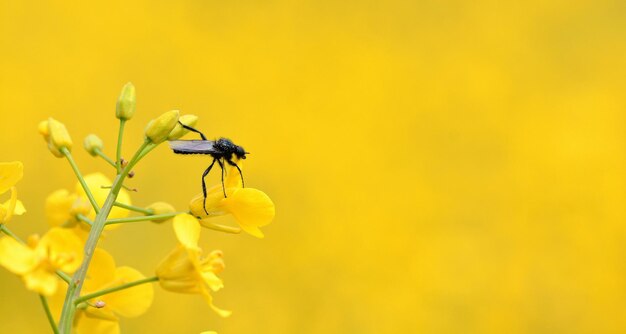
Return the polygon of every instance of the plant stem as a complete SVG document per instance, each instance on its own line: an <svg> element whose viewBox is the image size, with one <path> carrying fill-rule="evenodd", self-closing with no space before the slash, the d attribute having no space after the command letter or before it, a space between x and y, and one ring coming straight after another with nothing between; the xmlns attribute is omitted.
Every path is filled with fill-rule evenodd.
<svg viewBox="0 0 626 334"><path fill-rule="evenodd" d="M7 228L4 224L0 224L0 231L13 238L19 242L23 244L25 243L24 241Z"/></svg>
<svg viewBox="0 0 626 334"><path fill-rule="evenodd" d="M180 211L182 212L177 212L157 215L153 215L141 216L123 218L111 219L106 221L106 225L118 224L122 223L137 222L155 220L170 218L175 216L179 214L188 213L187 211Z"/></svg>
<svg viewBox="0 0 626 334"><path fill-rule="evenodd" d="M99 211L99 207L85 181L69 150L64 147L60 149L61 151L67 159L71 166L82 187L86 194L90 202L96 213L100 212Z"/></svg>
<svg viewBox="0 0 626 334"><path fill-rule="evenodd" d="M59 330L52 315L49 307L48 302L46 297L42 295L39 295L40 299L50 325L52 328L54 334L58 334Z"/></svg>
<svg viewBox="0 0 626 334"><path fill-rule="evenodd" d="M115 161L114 161L98 148L96 148L95 147L94 152L108 163L113 167L117 169L117 165L116 165Z"/></svg>
<svg viewBox="0 0 626 334"><path fill-rule="evenodd" d="M129 210L139 212L147 215L151 215L154 213L153 210L139 207L122 203L120 202L115 202L114 205L115 206Z"/></svg>
<svg viewBox="0 0 626 334"><path fill-rule="evenodd" d="M93 226L93 221L91 221L88 217L80 213L76 215L76 218L84 222L90 226Z"/></svg>
<svg viewBox="0 0 626 334"><path fill-rule="evenodd" d="M101 211L98 212L94 221L84 248L84 258L81 265L74 275L68 287L59 326L61 333L68 334L71 332L72 324L76 310L74 303L75 299L79 298L81 289L86 277L87 271L96 246L102 232L105 226L106 220L121 189L125 178L133 167L139 161L139 157L146 149L150 149L154 145L147 139L137 151L134 156L115 178L111 189L105 201Z"/></svg>
<svg viewBox="0 0 626 334"><path fill-rule="evenodd" d="M124 119L120 119L120 124L119 129L117 146L116 153L116 163L118 174L120 174L122 170L121 153L122 147L122 143L124 128L126 120Z"/></svg>
<svg viewBox="0 0 626 334"><path fill-rule="evenodd" d="M67 274L66 273L61 271L62 270L56 270L56 272L57 276L58 276L68 284L70 284L71 280L71 277Z"/></svg>
<svg viewBox="0 0 626 334"><path fill-rule="evenodd" d="M83 296L75 299L74 304L77 305L81 303L89 300L95 298L108 294L133 287L139 285L158 281L160 279L156 276L151 277L135 281L127 283L117 286L100 290Z"/></svg>

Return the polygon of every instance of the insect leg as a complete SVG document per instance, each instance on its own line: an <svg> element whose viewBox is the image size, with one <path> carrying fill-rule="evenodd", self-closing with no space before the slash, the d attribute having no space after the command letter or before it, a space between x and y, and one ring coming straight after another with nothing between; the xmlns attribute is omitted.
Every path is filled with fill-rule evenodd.
<svg viewBox="0 0 626 334"><path fill-rule="evenodd" d="M207 140L207 139L203 133L196 129L192 127L186 125L179 121L177 122L184 128L190 131L198 133L201 136L202 140Z"/></svg>
<svg viewBox="0 0 626 334"><path fill-rule="evenodd" d="M242 188L245 188L244 180L243 177L242 172L240 168L236 163L231 160L226 160L227 163L232 166L236 167L240 175L242 183Z"/></svg>
<svg viewBox="0 0 626 334"><path fill-rule="evenodd" d="M221 178L222 185L224 197L226 198L227 196L225 191L224 178L224 165L222 161L218 159L217 161L222 171Z"/></svg>
<svg viewBox="0 0 626 334"><path fill-rule="evenodd" d="M204 172L202 176L202 181L203 199L203 208L206 214L208 215L208 211L206 209L206 203L207 193L206 189L205 178L208 174L212 168L216 160L215 157L210 165Z"/></svg>

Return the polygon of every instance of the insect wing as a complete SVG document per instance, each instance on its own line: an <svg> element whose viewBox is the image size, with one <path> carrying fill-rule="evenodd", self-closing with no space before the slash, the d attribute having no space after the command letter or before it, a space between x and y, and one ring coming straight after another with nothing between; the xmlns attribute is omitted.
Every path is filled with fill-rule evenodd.
<svg viewBox="0 0 626 334"><path fill-rule="evenodd" d="M170 147L175 153L192 154L205 154L216 153L214 146L215 142L208 140L173 140L169 142Z"/></svg>

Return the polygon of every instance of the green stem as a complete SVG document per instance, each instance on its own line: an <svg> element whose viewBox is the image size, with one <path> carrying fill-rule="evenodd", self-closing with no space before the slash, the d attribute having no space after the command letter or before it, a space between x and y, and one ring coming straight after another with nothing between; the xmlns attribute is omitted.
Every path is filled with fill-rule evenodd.
<svg viewBox="0 0 626 334"><path fill-rule="evenodd" d="M76 215L76 218L86 223L90 226L93 226L93 221L91 221L88 217L80 213Z"/></svg>
<svg viewBox="0 0 626 334"><path fill-rule="evenodd" d="M117 146L116 153L116 163L118 174L120 174L122 169L121 154L122 147L122 143L124 128L126 120L124 119L120 119L120 124L119 129Z"/></svg>
<svg viewBox="0 0 626 334"><path fill-rule="evenodd" d="M127 283L117 286L100 290L80 297L74 300L74 304L77 305L81 303L89 300L95 298L108 294L133 287L139 285L158 281L160 279L156 276L151 277L135 281Z"/></svg>
<svg viewBox="0 0 626 334"><path fill-rule="evenodd" d="M21 238L16 235L5 226L7 225L1 224L0 225L0 231L13 238L19 242L23 244L25 244L25 243Z"/></svg>
<svg viewBox="0 0 626 334"><path fill-rule="evenodd" d="M153 210L139 207L122 203L116 201L114 204L114 206L120 207L125 209L142 213L147 215L151 215L154 213Z"/></svg>
<svg viewBox="0 0 626 334"><path fill-rule="evenodd" d="M103 159L109 164L113 167L117 169L117 165L116 165L115 161L114 161L98 148L95 148L94 151L97 155Z"/></svg>
<svg viewBox="0 0 626 334"><path fill-rule="evenodd" d="M58 334L59 332L58 328L53 317L49 307L48 302L46 297L42 295L39 295L40 299L50 325L52 328L54 334Z"/></svg>
<svg viewBox="0 0 626 334"><path fill-rule="evenodd" d="M56 272L57 276L58 276L68 284L70 284L71 280L71 277L67 274L63 272L60 270L56 270Z"/></svg>
<svg viewBox="0 0 626 334"><path fill-rule="evenodd" d="M153 215L141 216L123 218L111 219L106 221L106 225L118 224L122 223L137 222L155 220L170 218L175 216L179 214L188 213L187 211L180 211L182 212L177 212L157 215Z"/></svg>
<svg viewBox="0 0 626 334"><path fill-rule="evenodd" d="M80 297L80 292L84 283L89 265L98 241L105 226L106 220L111 210L122 187L123 181L130 171L139 160L139 156L147 149L154 145L150 141L146 140L137 151L134 156L115 178L111 190L108 195L101 210L96 216L85 245L83 262L79 268L75 273L68 287L65 299L59 327L62 334L69 334L71 331L72 324L76 310L74 300Z"/></svg>
<svg viewBox="0 0 626 334"><path fill-rule="evenodd" d="M96 213L100 212L100 209L85 181L69 150L63 146L60 150L64 154L71 166L82 187L86 194L90 202Z"/></svg>

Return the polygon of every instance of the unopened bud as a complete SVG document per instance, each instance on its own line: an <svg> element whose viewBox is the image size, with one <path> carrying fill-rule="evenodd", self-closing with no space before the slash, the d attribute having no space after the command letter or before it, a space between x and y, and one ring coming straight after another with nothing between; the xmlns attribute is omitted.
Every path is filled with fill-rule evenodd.
<svg viewBox="0 0 626 334"><path fill-rule="evenodd" d="M94 134L89 134L84 140L84 147L85 149L90 155L95 156L97 155L97 151L103 149L103 142L99 137Z"/></svg>
<svg viewBox="0 0 626 334"><path fill-rule="evenodd" d="M72 145L72 141L67 130L64 125L64 124L52 118L48 118L50 119L43 121L38 124L38 130L48 144L49 150L57 157L63 157L63 154L61 152L61 148L66 148L71 151Z"/></svg>
<svg viewBox="0 0 626 334"><path fill-rule="evenodd" d="M147 209L152 210L153 215L159 215L172 213L176 212L175 208L171 205L169 203L163 202L155 202L147 207ZM162 219L159 219L151 220L156 223L162 223L172 218L160 218Z"/></svg>
<svg viewBox="0 0 626 334"><path fill-rule="evenodd" d="M119 119L128 120L132 118L135 112L136 108L136 99L135 88L132 83L128 82L129 83L125 84L118 98L116 108L116 117Z"/></svg>
<svg viewBox="0 0 626 334"><path fill-rule="evenodd" d="M128 178L133 178L135 176L135 172L134 171L130 171L128 174Z"/></svg>
<svg viewBox="0 0 626 334"><path fill-rule="evenodd" d="M173 110L163 114L157 118L149 122L146 128L145 133L146 137L155 144L159 144L167 139L170 133L176 125L179 118L179 110Z"/></svg>
<svg viewBox="0 0 626 334"><path fill-rule="evenodd" d="M177 122L174 128L168 136L167 140L175 140L180 138L189 132L189 130L185 129L180 123L190 127L194 127L198 120L198 116L194 115L182 115L179 119L180 124Z"/></svg>

